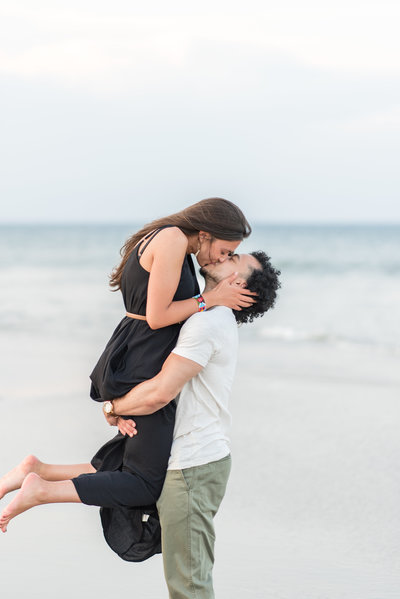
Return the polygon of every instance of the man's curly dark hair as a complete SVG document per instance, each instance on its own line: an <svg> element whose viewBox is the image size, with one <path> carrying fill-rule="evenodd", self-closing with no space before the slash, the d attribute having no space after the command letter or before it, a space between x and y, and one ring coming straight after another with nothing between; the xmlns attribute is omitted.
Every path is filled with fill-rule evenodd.
<svg viewBox="0 0 400 599"><path fill-rule="evenodd" d="M277 295L277 291L280 287L279 277L281 272L273 267L270 262L270 258L262 251L255 251L250 253L260 264L262 268L253 269L247 280L246 288L259 294L253 297L258 300L254 304L239 311L233 310L237 322L241 324L251 322L256 318L263 316L265 312L274 307L275 302Z"/></svg>

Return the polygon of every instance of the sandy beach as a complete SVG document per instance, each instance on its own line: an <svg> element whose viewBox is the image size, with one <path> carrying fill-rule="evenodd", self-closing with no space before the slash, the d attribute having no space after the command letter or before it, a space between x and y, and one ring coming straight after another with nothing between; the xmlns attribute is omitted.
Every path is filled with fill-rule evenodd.
<svg viewBox="0 0 400 599"><path fill-rule="evenodd" d="M397 599L400 580L398 566L400 545L399 472L400 451L398 393L400 377L396 368L398 357L343 346L315 348L312 344L284 344L277 342L252 342L247 337L243 340L232 402L233 419L232 442L233 470L227 494L217 518L216 596L222 599L241 597L252 599ZM104 599L117 589L151 599L167 597L160 555L140 564L125 563L112 553L103 540L97 509L73 504L38 507L11 521L8 532L0 538L2 594L8 599L37 598L80 596L81 592ZM19 358L25 366L25 381L15 382L12 352L2 355L6 383L1 399L1 472L5 472L30 452L49 462L82 462L113 432L105 425L98 405L86 398L87 386L82 367L87 349L78 343L69 345L52 376L40 379L40 368L31 358L30 347L19 348ZM7 395L20 386L9 408ZM60 375L68 382L63 390L57 385ZM36 356L40 363L40 344Z"/></svg>

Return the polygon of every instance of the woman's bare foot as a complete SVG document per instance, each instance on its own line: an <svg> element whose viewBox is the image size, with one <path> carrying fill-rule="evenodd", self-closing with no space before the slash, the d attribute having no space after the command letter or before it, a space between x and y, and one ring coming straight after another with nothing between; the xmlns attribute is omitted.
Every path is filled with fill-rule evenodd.
<svg viewBox="0 0 400 599"><path fill-rule="evenodd" d="M21 513L35 506L45 502L44 499L44 486L46 483L35 473L31 472L26 476L19 492L10 503L3 511L0 517L0 528L3 532L7 532L7 527L10 520Z"/></svg>
<svg viewBox="0 0 400 599"><path fill-rule="evenodd" d="M17 466L9 472L0 478L0 499L9 492L13 491L20 488L25 478L29 473L34 472L39 473L39 470L41 463L35 456L29 455Z"/></svg>

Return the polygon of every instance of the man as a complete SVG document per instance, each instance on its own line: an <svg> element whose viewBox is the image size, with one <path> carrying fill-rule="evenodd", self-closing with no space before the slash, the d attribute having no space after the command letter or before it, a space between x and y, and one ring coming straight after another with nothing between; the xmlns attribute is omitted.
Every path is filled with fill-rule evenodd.
<svg viewBox="0 0 400 599"><path fill-rule="evenodd" d="M224 278L238 273L232 284L248 288L257 293L256 302L252 306L236 312L221 306L191 316L182 327L177 345L165 362L160 373L155 377L138 385L122 398L113 401L113 410L122 434L136 435L135 422L117 417L126 414L146 415L155 412L179 395L171 454L163 490L157 504L162 532L162 546L165 576L171 599L208 599L213 597L212 572L214 560L214 532L213 519L223 498L230 471L229 429L230 421L228 402L236 364L238 340L237 323L251 322L274 305L279 284L277 271L272 267L267 256L263 252L235 255L224 263L210 264L200 270L206 281L205 290L210 290ZM116 424L115 418L108 417L110 424Z"/></svg>

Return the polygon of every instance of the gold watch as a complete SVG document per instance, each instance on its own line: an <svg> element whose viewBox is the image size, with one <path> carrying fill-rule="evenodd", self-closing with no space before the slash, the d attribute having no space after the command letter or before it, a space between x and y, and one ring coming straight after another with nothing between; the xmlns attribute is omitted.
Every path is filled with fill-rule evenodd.
<svg viewBox="0 0 400 599"><path fill-rule="evenodd" d="M115 416L113 402L111 401L105 401L103 404L103 411L105 415L110 416Z"/></svg>

